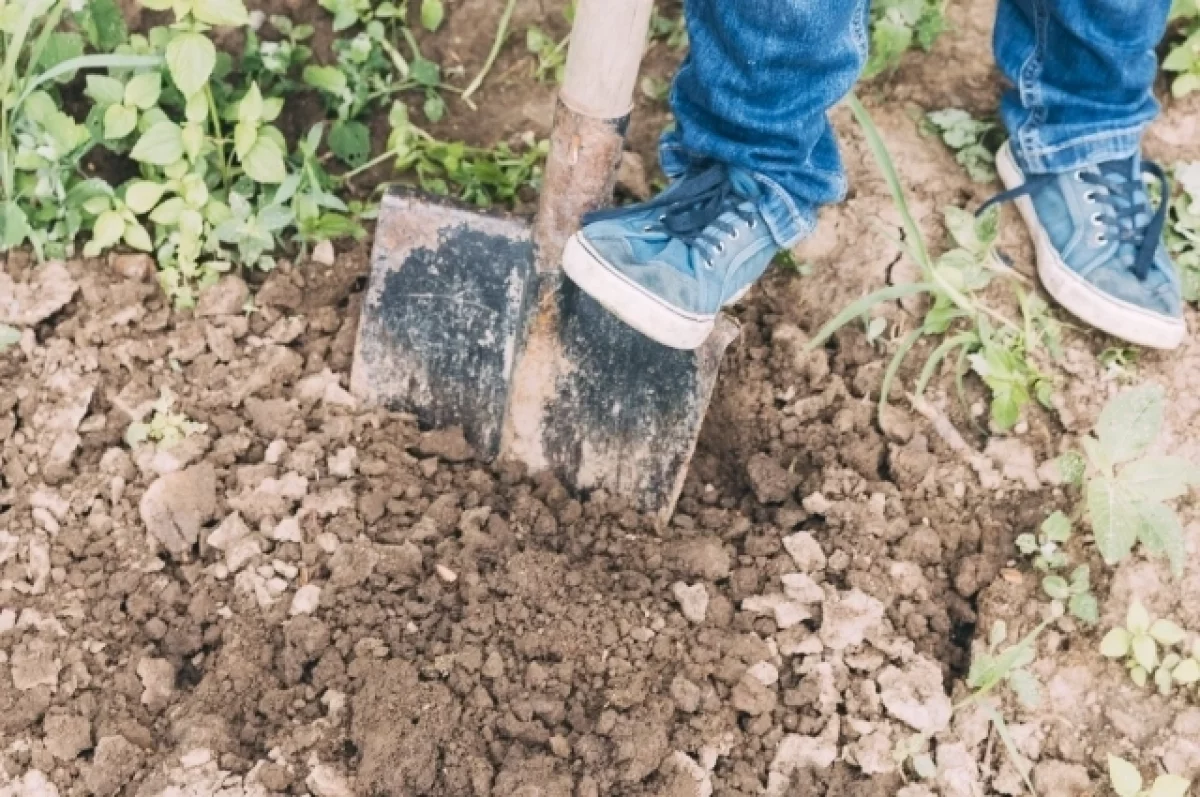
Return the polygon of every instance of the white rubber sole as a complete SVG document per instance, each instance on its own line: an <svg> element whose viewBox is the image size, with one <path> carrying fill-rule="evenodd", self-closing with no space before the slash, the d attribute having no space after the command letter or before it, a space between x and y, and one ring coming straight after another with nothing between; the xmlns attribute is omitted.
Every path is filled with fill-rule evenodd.
<svg viewBox="0 0 1200 797"><path fill-rule="evenodd" d="M1031 197L1020 197L1015 202L1035 244L1037 269L1042 285L1058 304L1089 325L1120 339L1145 347L1168 350L1178 348L1188 334L1184 320L1169 318L1113 297L1097 289L1069 268L1061 258L1038 219ZM1013 189L1025 183L1007 142L996 155L997 171L1006 188Z"/></svg>
<svg viewBox="0 0 1200 797"><path fill-rule="evenodd" d="M578 233L569 239L563 255L563 271L582 290L622 321L642 334L667 347L683 350L693 350L699 348L711 334L716 322L716 316L689 314L665 303L648 291L609 267L582 236Z"/></svg>

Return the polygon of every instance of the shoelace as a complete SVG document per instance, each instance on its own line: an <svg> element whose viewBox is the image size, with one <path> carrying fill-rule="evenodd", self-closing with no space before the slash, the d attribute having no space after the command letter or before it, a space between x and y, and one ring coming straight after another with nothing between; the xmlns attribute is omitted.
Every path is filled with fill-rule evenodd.
<svg viewBox="0 0 1200 797"><path fill-rule="evenodd" d="M1102 167L1094 171L1076 171L1075 178L1096 188L1089 193L1091 200L1103 208L1092 216L1092 222L1104 229L1098 242L1117 241L1120 250L1130 249L1137 253L1133 258L1125 256L1125 263L1139 280L1146 280L1150 274L1162 236L1168 211L1169 184L1164 170L1157 163L1142 161L1140 174L1124 174L1115 169ZM980 214L992 206L1030 195L1057 178L1056 174L1029 175L1024 185L1001 193L988 200L980 209ZM1142 172L1158 179L1163 199L1156 210L1151 209L1148 193L1141 179Z"/></svg>
<svg viewBox="0 0 1200 797"><path fill-rule="evenodd" d="M637 211L661 210L657 223L670 235L703 252L704 266L711 268L713 256L724 252L726 239L740 236L737 220L744 221L751 230L758 226L757 214L746 198L737 193L725 166L717 164L683 178L682 182L670 195L636 206ZM631 208L615 208L588 213L583 220L584 225L621 218L629 214ZM724 219L725 214L732 214L735 219Z"/></svg>

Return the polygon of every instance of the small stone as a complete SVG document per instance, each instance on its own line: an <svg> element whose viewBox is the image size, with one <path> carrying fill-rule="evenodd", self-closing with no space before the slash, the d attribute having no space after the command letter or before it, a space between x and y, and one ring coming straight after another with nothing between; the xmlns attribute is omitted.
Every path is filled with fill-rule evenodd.
<svg viewBox="0 0 1200 797"><path fill-rule="evenodd" d="M312 769L305 783L311 793L316 797L354 797L354 793L345 778L331 766L322 764Z"/></svg>
<svg viewBox="0 0 1200 797"><path fill-rule="evenodd" d="M334 455L329 458L328 463L329 474L334 477L346 479L350 478L354 475L357 459L357 453L355 447L346 447L341 449Z"/></svg>
<svg viewBox="0 0 1200 797"><path fill-rule="evenodd" d="M287 542L299 544L303 542L303 535L298 521L296 517L288 517L280 521L275 527L271 534L272 539L281 542Z"/></svg>
<svg viewBox="0 0 1200 797"><path fill-rule="evenodd" d="M826 515L832 506L831 502L820 493L816 492L803 499L802 504L805 510L814 515Z"/></svg>
<svg viewBox="0 0 1200 797"><path fill-rule="evenodd" d="M755 716L759 716L773 711L777 704L778 698L776 691L765 685L756 677L747 671L731 691L730 700L734 708L741 712Z"/></svg>
<svg viewBox="0 0 1200 797"><path fill-rule="evenodd" d="M783 575L781 579L786 597L791 600L806 604L821 603L825 598L824 590L806 573L792 573Z"/></svg>
<svg viewBox="0 0 1200 797"><path fill-rule="evenodd" d="M46 749L56 758L62 761L72 761L83 751L92 748L92 734L90 721L85 717L72 714L47 715L43 722Z"/></svg>
<svg viewBox="0 0 1200 797"><path fill-rule="evenodd" d="M747 669L747 674L767 687L774 686L779 680L779 671L771 662L761 661Z"/></svg>
<svg viewBox="0 0 1200 797"><path fill-rule="evenodd" d="M229 275L221 278L218 282L202 292L196 306L195 313L197 317L206 317L241 314L250 295L249 288L243 280L236 276Z"/></svg>
<svg viewBox="0 0 1200 797"><path fill-rule="evenodd" d="M169 660L158 658L142 658L137 665L137 674L143 685L143 692L141 698L141 702L153 711L163 707L169 702L174 693L175 669Z"/></svg>
<svg viewBox="0 0 1200 797"><path fill-rule="evenodd" d="M683 582L676 582L672 587L673 594L680 606L681 613L692 623L699 624L705 622L709 597L703 584L688 585Z"/></svg>
<svg viewBox="0 0 1200 797"><path fill-rule="evenodd" d="M335 249L331 241L327 240L322 240L313 248L310 259L313 263L329 267L335 266L336 261L336 254Z"/></svg>
<svg viewBox="0 0 1200 797"><path fill-rule="evenodd" d="M859 590L855 589L848 593L825 600L820 637L826 646L835 650L841 650L862 644L867 634L879 625L883 618L884 610L883 604Z"/></svg>
<svg viewBox="0 0 1200 797"><path fill-rule="evenodd" d="M759 453L751 457L746 466L747 477L754 492L759 501L766 504L780 504L787 500L800 481L799 476L786 470L771 457L765 454Z"/></svg>
<svg viewBox="0 0 1200 797"><path fill-rule="evenodd" d="M701 688L681 675L677 675L670 684L670 693L678 709L686 713L695 713L699 708L702 695Z"/></svg>
<svg viewBox="0 0 1200 797"><path fill-rule="evenodd" d="M775 755L770 765L767 793L771 797L782 797L787 791L791 776L795 771L807 769L826 769L832 766L837 757L840 732L840 717L834 716L819 736L806 736L795 734L785 735L778 744Z"/></svg>
<svg viewBox="0 0 1200 797"><path fill-rule="evenodd" d="M811 534L807 532L800 532L786 537L782 540L785 549L791 557L800 571L810 573L824 569L827 561L824 552Z"/></svg>
<svg viewBox="0 0 1200 797"><path fill-rule="evenodd" d="M423 434L418 442L417 449L421 454L427 457L434 456L450 462L463 462L474 458L474 451L466 440L461 427L452 427L447 429L429 431Z"/></svg>
<svg viewBox="0 0 1200 797"><path fill-rule="evenodd" d="M182 756L180 760L181 767L185 769L192 769L201 767L211 762L213 758L212 753L208 748L199 748L190 751Z"/></svg>
<svg viewBox="0 0 1200 797"><path fill-rule="evenodd" d="M435 571L440 579L447 584L451 584L456 582L458 578L457 573L449 568L441 564L437 564L435 567Z"/></svg>
<svg viewBox="0 0 1200 797"><path fill-rule="evenodd" d="M142 750L120 735L102 737L96 746L92 763L83 780L88 790L96 797L113 797L131 782L133 776L141 768L144 755Z"/></svg>
<svg viewBox="0 0 1200 797"><path fill-rule="evenodd" d="M269 444L264 454L264 462L273 465L279 464L288 451L288 446L285 440L277 439Z"/></svg>
<svg viewBox="0 0 1200 797"><path fill-rule="evenodd" d="M161 476L153 482L141 499L139 510L142 519L151 535L172 554L179 555L186 553L197 542L202 524L212 519L216 512L216 474L212 465L206 462L186 470Z"/></svg>
<svg viewBox="0 0 1200 797"><path fill-rule="evenodd" d="M549 746L553 754L559 758L565 759L570 756L571 748L567 739L560 735L555 735L549 739Z"/></svg>
<svg viewBox="0 0 1200 797"><path fill-rule="evenodd" d="M319 585L309 584L299 588L294 597L289 612L292 616L301 615L308 615L314 613L319 605L321 591Z"/></svg>
<svg viewBox="0 0 1200 797"><path fill-rule="evenodd" d="M880 699L887 712L921 733L932 735L940 732L950 725L952 704L944 689L941 667L920 655L903 669L891 666L882 671L877 678L880 689Z"/></svg>
<svg viewBox="0 0 1200 797"><path fill-rule="evenodd" d="M698 537L669 544L664 551L664 556L667 566L677 570L688 577L710 581L718 581L729 577L731 569L731 557L718 537Z"/></svg>
<svg viewBox="0 0 1200 797"><path fill-rule="evenodd" d="M146 282L155 271L155 262L152 256L142 253L134 254L118 254L112 255L110 261L112 269L117 275L125 279L140 282Z"/></svg>

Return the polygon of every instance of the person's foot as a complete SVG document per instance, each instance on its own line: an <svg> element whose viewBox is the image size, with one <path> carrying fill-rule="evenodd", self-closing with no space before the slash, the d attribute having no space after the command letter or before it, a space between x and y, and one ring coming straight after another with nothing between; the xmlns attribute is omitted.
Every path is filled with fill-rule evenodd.
<svg viewBox="0 0 1200 797"><path fill-rule="evenodd" d="M1187 334L1179 275L1162 242L1168 187L1162 168L1136 157L1057 174L1025 176L1006 142L997 155L997 170L1008 191L990 200L988 205L1014 199L1035 243L1038 272L1046 291L1063 307L1088 324L1121 339L1147 347L1162 349L1178 348ZM1152 206L1143 178L1146 173L1160 180L1163 200L1157 209Z"/></svg>
<svg viewBox="0 0 1200 797"><path fill-rule="evenodd" d="M721 309L739 300L764 273L779 248L758 210L759 189L749 172L716 165L678 180L656 199L642 204L594 213L584 218L582 230L570 239L564 254L563 271L577 285L625 323L659 343L677 349L695 349L702 345L712 330Z"/></svg>

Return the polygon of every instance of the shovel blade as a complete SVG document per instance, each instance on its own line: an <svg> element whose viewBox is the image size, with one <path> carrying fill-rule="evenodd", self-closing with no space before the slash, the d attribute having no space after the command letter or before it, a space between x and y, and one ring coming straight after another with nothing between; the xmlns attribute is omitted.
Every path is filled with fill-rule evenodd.
<svg viewBox="0 0 1200 797"><path fill-rule="evenodd" d="M627 498L635 508L657 514L662 522L668 521L683 487L726 348L741 332L736 323L722 316L709 340L697 351L680 351L663 347L624 324L560 274L542 274L537 304L517 369L501 455L524 464L532 472L552 471L565 485L584 490L602 490Z"/></svg>
<svg viewBox="0 0 1200 797"><path fill-rule="evenodd" d="M372 257L372 272L363 307L351 378L352 392L366 403L412 413L428 427L462 426L467 440L488 460L498 453L514 367L520 347L528 306L537 292L530 224L511 217L483 213L402 190L386 194L381 207Z"/></svg>

